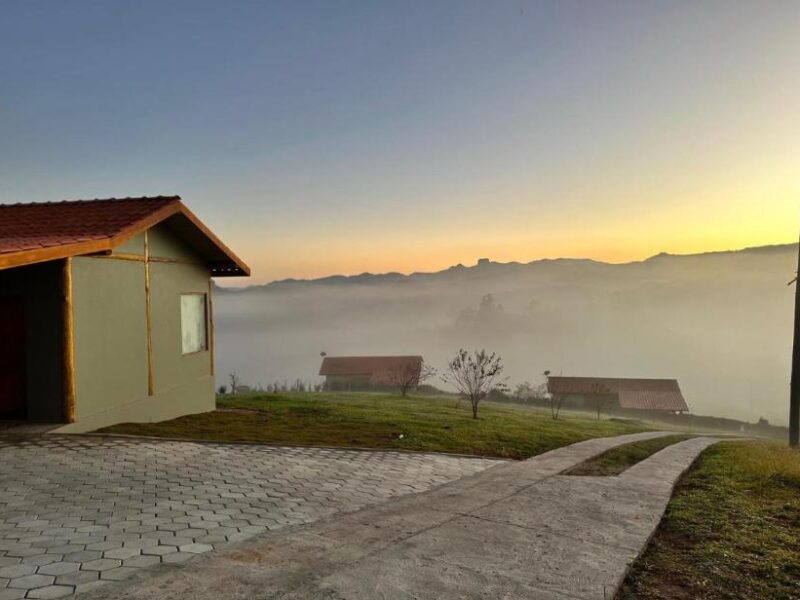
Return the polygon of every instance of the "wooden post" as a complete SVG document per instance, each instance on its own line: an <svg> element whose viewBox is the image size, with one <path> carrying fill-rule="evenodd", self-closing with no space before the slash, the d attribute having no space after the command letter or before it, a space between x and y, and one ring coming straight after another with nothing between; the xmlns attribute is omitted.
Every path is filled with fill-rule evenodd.
<svg viewBox="0 0 800 600"><path fill-rule="evenodd" d="M795 278L795 299L794 332L790 395L789 428L789 442L791 447L797 447L800 440L800 287L800 282ZM798 275L800 275L800 245L798 251Z"/></svg>
<svg viewBox="0 0 800 600"><path fill-rule="evenodd" d="M74 332L73 309L72 280L72 257L64 259L62 270L62 364L62 407L63 419L65 423L75 423L75 380L74 357Z"/></svg>
<svg viewBox="0 0 800 600"><path fill-rule="evenodd" d="M144 231L144 257L145 295L146 329L147 359L147 390L148 396L154 396L153 366L152 353L152 327L151 304L150 275L150 266L148 236L148 231Z"/></svg>
<svg viewBox="0 0 800 600"><path fill-rule="evenodd" d="M213 282L209 277L208 292L208 302L207 307L208 313L207 317L208 333L208 341L210 360L210 373L213 377L215 374L214 341L214 328L213 307L212 294Z"/></svg>

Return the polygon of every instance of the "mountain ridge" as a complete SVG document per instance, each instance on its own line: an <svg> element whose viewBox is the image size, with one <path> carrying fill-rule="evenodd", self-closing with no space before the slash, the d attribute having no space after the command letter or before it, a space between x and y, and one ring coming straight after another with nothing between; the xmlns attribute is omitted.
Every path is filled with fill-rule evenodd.
<svg viewBox="0 0 800 600"><path fill-rule="evenodd" d="M461 263L436 271L416 271L406 274L395 271L380 273L365 272L352 275L336 274L313 278L286 278L265 283L240 287L231 287L217 286L218 290L224 292L239 293L274 290L314 286L339 286L387 283L400 283L410 281L430 280L465 273L474 273L490 269L526 269L557 264L614 269L654 264L660 261L720 257L736 255L761 254L797 249L798 243L787 243L748 247L730 250L719 250L686 254L677 254L661 252L644 259L618 263L613 263L587 258L578 258L564 257L535 259L528 262L513 261L505 262L493 261L487 258L480 258L476 264L468 266Z"/></svg>

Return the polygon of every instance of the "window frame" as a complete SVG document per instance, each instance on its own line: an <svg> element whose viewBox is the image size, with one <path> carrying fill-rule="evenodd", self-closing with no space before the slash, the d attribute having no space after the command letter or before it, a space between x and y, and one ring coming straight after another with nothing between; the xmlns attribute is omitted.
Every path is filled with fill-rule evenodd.
<svg viewBox="0 0 800 600"><path fill-rule="evenodd" d="M181 356L190 356L209 351L210 342L209 329L210 324L209 313L209 301L207 292L181 292L179 295L180 309L180 330ZM183 352L183 313L182 298L185 296L201 296L204 298L203 309L204 320L203 318L204 327L203 346L201 349L188 352Z"/></svg>

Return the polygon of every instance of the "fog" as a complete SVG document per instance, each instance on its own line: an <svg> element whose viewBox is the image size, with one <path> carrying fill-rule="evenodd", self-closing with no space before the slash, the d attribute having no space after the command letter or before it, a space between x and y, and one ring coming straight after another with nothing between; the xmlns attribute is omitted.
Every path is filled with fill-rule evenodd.
<svg viewBox="0 0 800 600"><path fill-rule="evenodd" d="M235 369L244 384L265 386L276 381L319 382L320 351L335 355L420 354L440 371L459 348L484 348L501 354L510 386L524 381L541 382L543 370L566 375L626 377L677 377L692 412L753 421L761 416L776 424L787 424L790 359L792 339L793 288L786 285L794 276L797 246L789 245L689 256L659 255L642 262L614 265L585 260L545 260L526 264L488 262L429 274L334 277L311 281L285 281L238 291L218 290L214 299L218 384L226 383L226 374ZM430 383L445 387L438 379Z"/></svg>

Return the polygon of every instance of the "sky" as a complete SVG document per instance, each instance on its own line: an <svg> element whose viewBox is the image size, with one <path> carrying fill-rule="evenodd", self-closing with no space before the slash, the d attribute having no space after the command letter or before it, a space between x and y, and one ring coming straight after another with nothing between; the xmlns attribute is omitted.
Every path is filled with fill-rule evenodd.
<svg viewBox="0 0 800 600"><path fill-rule="evenodd" d="M0 202L176 194L252 267L253 276L240 284L341 273L430 271L487 257L502 262L568 256L619 262L641 259L659 252L688 253L795 241L800 225L800 3L794 1L614 2L427 1L381 2L51 1L1 0L0 5Z"/></svg>

